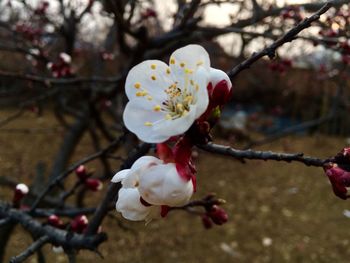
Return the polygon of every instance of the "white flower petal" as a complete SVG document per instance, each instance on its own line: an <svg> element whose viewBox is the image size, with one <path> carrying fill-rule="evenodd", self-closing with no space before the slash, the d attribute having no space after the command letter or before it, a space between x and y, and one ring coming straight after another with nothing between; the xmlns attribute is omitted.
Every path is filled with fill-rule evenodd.
<svg viewBox="0 0 350 263"><path fill-rule="evenodd" d="M193 193L193 185L191 180L187 181L180 177L173 162L168 164L152 166L149 168L144 170L142 175L140 178L140 183L138 188L141 196L144 200L153 205L167 205L172 207L185 205L189 200Z"/></svg>
<svg viewBox="0 0 350 263"><path fill-rule="evenodd" d="M130 188L134 188L135 186L136 188L139 183L139 179L145 169L152 165L161 164L163 163L163 161L155 157L151 156L144 156L136 160L134 164L132 165L131 170L127 177L124 178L122 182L123 187Z"/></svg>
<svg viewBox="0 0 350 263"><path fill-rule="evenodd" d="M226 80L228 84L230 90L232 88L232 84L228 76L224 71L213 68L210 68L209 82L211 82L214 88L220 81L225 80Z"/></svg>
<svg viewBox="0 0 350 263"><path fill-rule="evenodd" d="M135 171L145 166L147 166L151 163L154 163L159 164L164 163L161 160L153 156L143 156L134 162L134 163L131 168L132 171Z"/></svg>
<svg viewBox="0 0 350 263"><path fill-rule="evenodd" d="M195 111L196 111L195 116L196 119L200 117L206 110L208 106L209 102L209 99L207 87L209 82L208 77L207 71L204 68L200 67L196 72L193 77L194 82L198 85L198 89L195 94L196 94L196 98Z"/></svg>
<svg viewBox="0 0 350 263"><path fill-rule="evenodd" d="M189 112L185 115L176 119L172 120L165 120L156 124L153 129L154 133L159 134L159 136L163 136L167 138L169 138L173 136L182 134L188 130L194 122L196 118L196 111L194 107L192 106Z"/></svg>
<svg viewBox="0 0 350 263"><path fill-rule="evenodd" d="M129 220L136 221L138 221L145 220L148 216L151 211L150 212L150 207L147 207L141 204L139 191L135 188L122 188L119 190L118 199L116 205L116 210L121 213L123 217Z"/></svg>
<svg viewBox="0 0 350 263"><path fill-rule="evenodd" d="M127 177L131 169L125 169L123 170L122 170L115 174L111 180L112 183L116 183L120 182Z"/></svg>
<svg viewBox="0 0 350 263"><path fill-rule="evenodd" d="M125 87L126 94L129 100L140 97L140 93L142 96L142 92L146 92L147 95L143 96L144 100L145 99L151 98L156 101L164 101L166 98L166 93L163 91L166 89L174 82L170 73L168 65L161 61L157 60L147 60L133 67L129 72L126 80Z"/></svg>
<svg viewBox="0 0 350 263"><path fill-rule="evenodd" d="M165 119L165 112L157 112L153 110L150 103L147 104L143 99L138 98L132 100L128 102L125 108L123 116L124 123L127 128L138 136L140 140L150 143L156 143L163 142L169 138L169 137L154 132L153 127L153 123Z"/></svg>
<svg viewBox="0 0 350 263"><path fill-rule="evenodd" d="M189 70L196 71L199 66L203 67L209 71L210 65L210 61L209 56L205 49L201 45L188 45L179 49L175 50L170 57L169 65L171 70L171 73L174 77L174 79L179 79L185 74L185 70Z"/></svg>

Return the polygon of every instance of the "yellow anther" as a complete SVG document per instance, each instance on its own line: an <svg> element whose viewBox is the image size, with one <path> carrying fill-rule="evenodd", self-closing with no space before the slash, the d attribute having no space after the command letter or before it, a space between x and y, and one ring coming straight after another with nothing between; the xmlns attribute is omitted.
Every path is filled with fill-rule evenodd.
<svg viewBox="0 0 350 263"><path fill-rule="evenodd" d="M161 106L159 105L157 105L153 107L153 110L157 112L159 112L161 110Z"/></svg>
<svg viewBox="0 0 350 263"><path fill-rule="evenodd" d="M186 102L190 104L191 102L192 104L193 98L193 97L189 95L190 96L186 96L184 100Z"/></svg>
<svg viewBox="0 0 350 263"><path fill-rule="evenodd" d="M138 89L141 87L141 83L140 82L136 82L134 85L135 88Z"/></svg>
<svg viewBox="0 0 350 263"><path fill-rule="evenodd" d="M183 67L185 66L185 63L181 62L183 63L180 63L180 66Z"/></svg>
<svg viewBox="0 0 350 263"><path fill-rule="evenodd" d="M190 83L193 87L194 86L194 82L191 78Z"/></svg>
<svg viewBox="0 0 350 263"><path fill-rule="evenodd" d="M193 72L193 70L186 68L185 71L186 74L192 74Z"/></svg>
<svg viewBox="0 0 350 263"><path fill-rule="evenodd" d="M203 65L203 61L198 61L197 64L197 66Z"/></svg>
<svg viewBox="0 0 350 263"><path fill-rule="evenodd" d="M155 70L156 68L156 64L152 64L151 67L151 69Z"/></svg>
<svg viewBox="0 0 350 263"><path fill-rule="evenodd" d="M172 119L170 114L166 114L165 117L166 120L168 120Z"/></svg>
<svg viewBox="0 0 350 263"><path fill-rule="evenodd" d="M175 64L175 59L173 58L170 59L170 64Z"/></svg>
<svg viewBox="0 0 350 263"><path fill-rule="evenodd" d="M195 87L196 91L200 90L199 89L199 87L198 83Z"/></svg>
<svg viewBox="0 0 350 263"><path fill-rule="evenodd" d="M152 75L151 78L152 80L156 80L156 76L154 75Z"/></svg>
<svg viewBox="0 0 350 263"><path fill-rule="evenodd" d="M170 70L171 69L167 68L166 73L169 74L170 74Z"/></svg>
<svg viewBox="0 0 350 263"><path fill-rule="evenodd" d="M136 94L137 97L142 97L147 95L147 92L145 91L140 91L136 92Z"/></svg>
<svg viewBox="0 0 350 263"><path fill-rule="evenodd" d="M151 122L145 122L144 125L149 127L153 125Z"/></svg>
<svg viewBox="0 0 350 263"><path fill-rule="evenodd" d="M180 111L184 110L183 109L183 104L179 103L177 103L176 108Z"/></svg>

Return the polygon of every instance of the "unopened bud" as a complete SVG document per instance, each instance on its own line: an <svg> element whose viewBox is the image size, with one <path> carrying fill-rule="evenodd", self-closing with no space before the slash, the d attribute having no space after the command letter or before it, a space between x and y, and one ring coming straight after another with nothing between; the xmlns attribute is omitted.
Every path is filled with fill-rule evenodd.
<svg viewBox="0 0 350 263"><path fill-rule="evenodd" d="M84 215L78 215L80 216L76 216L71 222L71 228L73 232L79 233L83 233L87 227L88 225L88 220L86 216Z"/></svg>
<svg viewBox="0 0 350 263"><path fill-rule="evenodd" d="M18 206L20 201L21 201L24 196L28 194L29 190L28 186L24 184L20 183L22 184L17 184L14 191L13 204L16 206Z"/></svg>
<svg viewBox="0 0 350 263"><path fill-rule="evenodd" d="M48 217L47 222L48 224L54 227L61 228L62 228L64 224L63 223L63 222L57 215L53 214Z"/></svg>
<svg viewBox="0 0 350 263"><path fill-rule="evenodd" d="M209 216L205 214L206 215L203 215L201 219L202 219L203 226L207 229L213 228L212 227L213 225L211 220Z"/></svg>
<svg viewBox="0 0 350 263"><path fill-rule="evenodd" d="M75 170L75 172L79 179L84 180L86 180L88 176L87 173L86 169L84 165L82 165L78 166Z"/></svg>
<svg viewBox="0 0 350 263"><path fill-rule="evenodd" d="M216 205L213 205L209 211L207 213L208 215L212 220L215 224L220 225L221 225L227 222L228 220L228 216L225 210L222 208Z"/></svg>
<svg viewBox="0 0 350 263"><path fill-rule="evenodd" d="M94 191L99 191L103 189L103 184L99 179L89 178L85 181L85 185L89 190Z"/></svg>
<svg viewBox="0 0 350 263"><path fill-rule="evenodd" d="M228 82L225 80L221 80L220 82L216 84L213 90L212 94L211 99L215 104L216 105L223 105L227 103L230 100L231 96L231 90L232 90L229 86Z"/></svg>

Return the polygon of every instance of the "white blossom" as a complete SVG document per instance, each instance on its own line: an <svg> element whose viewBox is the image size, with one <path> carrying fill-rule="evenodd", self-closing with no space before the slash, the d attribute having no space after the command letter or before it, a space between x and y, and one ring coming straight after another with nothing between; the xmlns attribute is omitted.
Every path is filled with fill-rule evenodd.
<svg viewBox="0 0 350 263"><path fill-rule="evenodd" d="M138 136L141 140L151 143L156 143L163 142L173 136L182 134L187 131L197 118L201 116L205 111L209 102L207 87L210 80L211 72L209 56L205 49L198 45L189 45L175 51L170 57L169 66L163 62L158 60L148 60L141 63L132 68L127 77L125 86L126 94L129 100L123 115L124 122L127 128Z"/></svg>
<svg viewBox="0 0 350 263"><path fill-rule="evenodd" d="M181 177L177 171L174 163L163 163L163 161L155 157L149 156L144 156L137 160L130 169L126 169L119 172L112 178L112 183L121 182L122 187L119 191L118 198L116 205L116 210L121 213L124 218L135 221L145 220L147 221L160 216L160 208L162 205L171 206L181 206L186 204L189 200L193 193L193 185L191 180L187 180ZM141 202L142 198L145 202Z"/></svg>

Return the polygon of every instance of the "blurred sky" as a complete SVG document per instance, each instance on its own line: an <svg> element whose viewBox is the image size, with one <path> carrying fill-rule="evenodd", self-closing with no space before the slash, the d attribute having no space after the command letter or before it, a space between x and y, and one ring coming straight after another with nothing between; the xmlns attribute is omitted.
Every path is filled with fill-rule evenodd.
<svg viewBox="0 0 350 263"><path fill-rule="evenodd" d="M93 12L85 16L81 27L80 28L80 37L81 37L91 43L97 44L104 40L107 30L113 22L112 18L105 16L101 16L101 11L102 7L100 3L96 3L93 8ZM217 26L221 26L230 25L230 15L237 14L237 5L227 4L223 4L219 5L211 5L206 8L204 14L204 23ZM175 0L154 0L155 6L161 21L166 30L171 28L173 21L173 15L177 12L176 7ZM237 55L241 41L237 34L228 34L217 38L227 52L233 55ZM282 53L295 54L299 54L304 51L308 53L313 52L314 49L312 45L306 47L304 43L299 43L296 40L292 45L286 44L281 50ZM273 1L277 6L281 7L287 5L315 2L311 0L261 0L260 3L264 2L265 3ZM70 5L74 7L74 9L78 9L78 13L85 8L89 0L62 0L66 5ZM60 17L58 14L58 1L49 1L51 16L59 21ZM248 51L252 52L260 49L270 42L269 41L254 41ZM26 0L34 7L38 5L42 0ZM239 12L239 18L243 18L251 15L248 13ZM21 7L20 0L12 0L13 4L17 2ZM312 34L317 34L317 32L312 32ZM300 45L304 45L301 49ZM324 2L323 0L317 2Z"/></svg>

